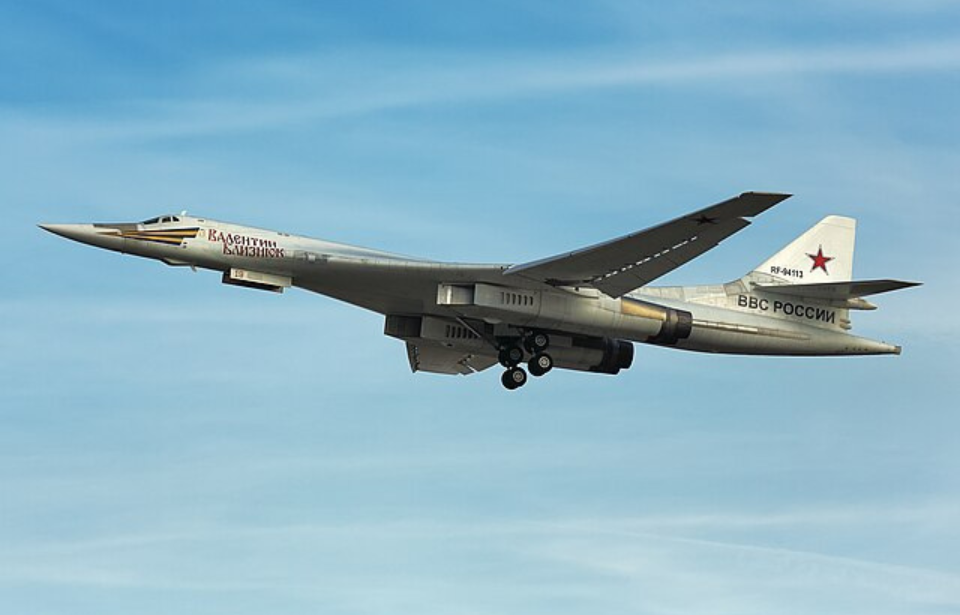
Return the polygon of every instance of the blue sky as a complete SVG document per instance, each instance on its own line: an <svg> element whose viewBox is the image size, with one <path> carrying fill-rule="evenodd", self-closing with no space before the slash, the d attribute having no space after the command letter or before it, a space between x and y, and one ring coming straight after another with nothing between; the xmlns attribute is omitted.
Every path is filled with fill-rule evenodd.
<svg viewBox="0 0 960 615"><path fill-rule="evenodd" d="M5 220L0 332L0 605L16 613L498 613L940 613L960 611L960 480L956 229L960 160L960 3L945 1L661 3L603 2L216 3L0 2L0 196ZM708 256L664 278L663 283L703 283L735 279L827 213L859 218L857 276L920 279L925 287L880 298L881 311L857 315L856 333L904 344L903 357L801 360L703 356L640 347L634 367L616 378L557 372L510 395L494 371L465 379L409 374L401 343L381 336L381 318L299 290L278 296L222 286L212 272L194 273L67 243L35 229L36 222L131 220L183 209L217 218L447 260L526 261L636 230L747 189L796 193Z"/></svg>

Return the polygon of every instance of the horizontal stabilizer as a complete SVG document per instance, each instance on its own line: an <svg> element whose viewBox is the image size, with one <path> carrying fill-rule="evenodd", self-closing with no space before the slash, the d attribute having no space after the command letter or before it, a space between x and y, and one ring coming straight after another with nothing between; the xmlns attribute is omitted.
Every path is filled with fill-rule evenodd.
<svg viewBox="0 0 960 615"><path fill-rule="evenodd" d="M921 283L893 280L865 280L861 281L803 284L788 284L780 285L754 284L755 290L785 295L817 299L844 301L916 286Z"/></svg>

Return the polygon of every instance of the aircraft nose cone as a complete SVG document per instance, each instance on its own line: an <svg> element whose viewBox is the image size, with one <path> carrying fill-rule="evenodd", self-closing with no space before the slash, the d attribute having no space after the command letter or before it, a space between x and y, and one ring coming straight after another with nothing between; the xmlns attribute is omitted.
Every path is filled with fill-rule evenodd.
<svg viewBox="0 0 960 615"><path fill-rule="evenodd" d="M97 232L95 226L91 224L37 224L41 229L65 238L83 243L104 247L105 236Z"/></svg>
<svg viewBox="0 0 960 615"><path fill-rule="evenodd" d="M60 236L77 241L84 241L88 239L93 232L92 225L86 224L38 224L39 228Z"/></svg>
<svg viewBox="0 0 960 615"><path fill-rule="evenodd" d="M37 226L42 229L51 233L70 238L71 233L75 233L74 228L81 225L65 224L38 224Z"/></svg>

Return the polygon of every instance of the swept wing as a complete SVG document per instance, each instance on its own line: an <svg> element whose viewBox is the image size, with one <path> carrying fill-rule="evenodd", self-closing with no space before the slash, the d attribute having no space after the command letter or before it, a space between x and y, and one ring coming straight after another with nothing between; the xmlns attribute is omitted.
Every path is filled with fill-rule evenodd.
<svg viewBox="0 0 960 615"><path fill-rule="evenodd" d="M647 229L596 245L525 264L515 265L504 271L505 275L517 275L558 286L592 286L612 297L619 297L660 277L713 248L726 238L741 230L751 223L744 218L754 217L792 195L775 193L747 192L728 200Z"/></svg>

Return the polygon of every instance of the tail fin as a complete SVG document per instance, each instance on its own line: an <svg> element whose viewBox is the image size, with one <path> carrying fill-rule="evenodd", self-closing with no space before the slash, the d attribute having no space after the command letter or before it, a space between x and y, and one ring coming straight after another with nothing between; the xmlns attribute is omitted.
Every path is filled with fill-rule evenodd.
<svg viewBox="0 0 960 615"><path fill-rule="evenodd" d="M832 215L826 217L748 274L747 278L756 281L779 284L806 284L830 282L846 282L852 280L856 227L856 220L852 218Z"/></svg>
<svg viewBox="0 0 960 615"><path fill-rule="evenodd" d="M918 283L895 280L852 280L856 227L856 219L832 215L826 217L741 279L744 286L774 301L782 301L783 310L780 317L786 318L791 313L807 318L814 326L850 328L849 310L870 310L876 307L862 297L915 286ZM796 311L799 305L803 312ZM822 322L818 317L823 312Z"/></svg>

